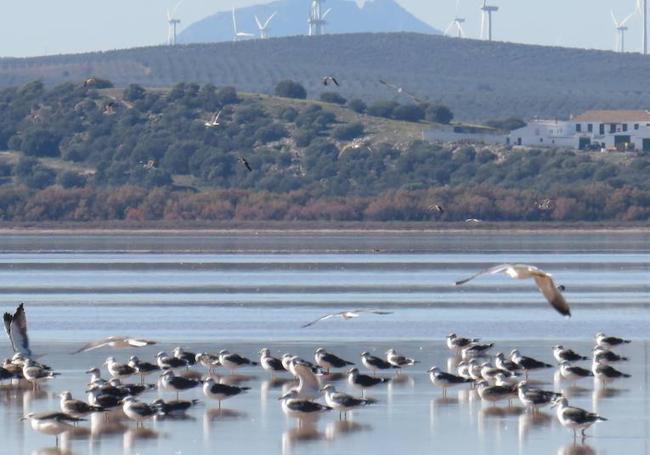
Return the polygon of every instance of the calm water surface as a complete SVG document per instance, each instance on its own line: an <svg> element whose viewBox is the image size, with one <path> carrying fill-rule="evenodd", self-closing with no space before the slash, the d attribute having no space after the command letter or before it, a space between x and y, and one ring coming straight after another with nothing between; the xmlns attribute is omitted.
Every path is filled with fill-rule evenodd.
<svg viewBox="0 0 650 455"><path fill-rule="evenodd" d="M115 333L155 338L168 350L181 343L189 349L214 351L224 347L254 357L261 346L269 346L277 354L294 351L307 358L321 345L355 361L364 349L381 353L394 346L423 362L396 382L370 392L379 403L357 413L349 423L338 422L336 414L323 416L315 425L298 428L297 421L283 417L277 399L283 386L271 383L264 372L252 369L244 372L251 393L226 402L227 411L218 413L214 404L203 401L186 420L149 423L144 433L125 420L113 434L102 433L100 419L82 426L93 432L64 438L64 448L75 453L213 453L219 451L252 453L439 453L448 452L485 454L588 453L649 453L650 401L647 396L650 242L645 234L369 234L251 234L229 235L34 236L14 235L0 237L0 305L8 310L25 301L33 345L63 375L38 394L2 389L0 415L5 440L15 453L35 453L54 444L53 437L37 434L17 419L25 412L58 408L58 392L69 388L77 398L84 394L84 369L101 363L110 352L100 351L74 356L66 354L83 342ZM455 391L446 401L430 383L424 370L432 365L449 366L442 338L450 331L496 340L499 350L508 351L517 345L527 354L552 362L550 347L560 341L588 354L594 332L601 330L635 339L624 351L632 360L620 368L634 375L604 392L587 380L576 390L554 380L552 372L535 375L548 389L565 390L575 405L595 410L611 420L594 427L587 446L572 447L572 438L550 412L534 418L517 409L489 408L468 391ZM531 284L502 277L484 277L458 289L451 283L490 265L505 262L531 262L553 273L558 283L564 284L575 316L567 320L554 313ZM328 312L352 307L381 307L394 312L387 316L367 316L347 322L326 321L304 330L300 325ZM158 348L139 351L140 358L151 358ZM121 350L116 356L125 362L129 353ZM159 393L153 392L141 398L152 401ZM188 393L187 398L202 398L199 393Z"/></svg>

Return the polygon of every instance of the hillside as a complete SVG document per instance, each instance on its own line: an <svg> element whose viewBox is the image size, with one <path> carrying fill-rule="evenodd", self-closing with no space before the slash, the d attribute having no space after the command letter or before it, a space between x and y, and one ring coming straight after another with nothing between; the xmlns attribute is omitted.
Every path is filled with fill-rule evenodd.
<svg viewBox="0 0 650 455"><path fill-rule="evenodd" d="M395 34L361 34L282 38L227 43L141 48L108 52L21 59L0 59L0 86L16 86L38 78L49 84L79 80L94 75L112 80L119 87L134 83L146 86L169 86L181 81L210 82L218 86L233 85L244 91L270 94L276 83L284 79L297 80L307 87L310 97L317 98L322 91L321 76L334 73L342 83L340 93L348 98L360 97L368 101L393 97L402 102L404 98L379 83L380 78L400 85L419 97L448 105L460 119L479 120L517 116L524 118L540 117L565 117L588 109L645 108L650 107L650 90L646 75L650 73L650 60L640 55L488 42L428 35L399 33Z"/></svg>
<svg viewBox="0 0 650 455"><path fill-rule="evenodd" d="M332 9L326 17L327 23L325 33L332 34L370 32L410 32L439 34L440 32L412 15L393 0L381 0L367 1L361 6L351 0L328 0L324 9ZM306 35L308 30L307 19L309 12L309 4L303 0L280 0L269 3L240 8L236 10L237 31L260 35L255 19L256 15L262 23L273 14L277 13L268 26L268 36L273 37L280 37ZM221 42L232 41L234 36L231 10L215 14L192 24L182 30L178 37L178 42L184 44Z"/></svg>
<svg viewBox="0 0 650 455"><path fill-rule="evenodd" d="M95 79L87 83L67 83L47 90L39 81L17 88L0 90L0 221L201 220L407 221L416 220L457 221L471 218L518 221L643 220L650 219L650 157L633 153L614 155L555 150L522 150L466 144L433 144L418 140L423 129L444 127L424 120L412 122L394 120L398 117L450 120L441 106L396 105L382 101L366 107L359 100L339 105L291 98L239 93L234 88L180 83L169 89L148 89L132 84L124 90L108 87L110 82ZM305 93L295 82L278 85L278 93ZM374 117L390 107L392 119ZM337 94L332 99L344 103Z"/></svg>

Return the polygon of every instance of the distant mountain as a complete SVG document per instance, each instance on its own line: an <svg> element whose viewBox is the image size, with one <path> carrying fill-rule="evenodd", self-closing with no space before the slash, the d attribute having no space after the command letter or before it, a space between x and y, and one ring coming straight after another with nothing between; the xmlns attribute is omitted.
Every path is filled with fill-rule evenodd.
<svg viewBox="0 0 650 455"><path fill-rule="evenodd" d="M413 32L431 34L440 34L440 31L421 21L403 8L393 0L367 0L360 8L355 1L341 0L327 0L324 4L326 9L332 8L326 19L325 33L332 34L366 32ZM309 0L279 0L271 3L236 9L237 32L251 33L259 37L259 31L255 19L255 15L263 24L275 11L276 15L269 24L268 31L270 37L278 37L306 35L308 31ZM228 11L215 14L190 25L179 34L177 42L185 44L232 41L234 36L232 12Z"/></svg>
<svg viewBox="0 0 650 455"><path fill-rule="evenodd" d="M118 88L134 83L149 87L169 86L179 82L213 83L218 86L232 85L245 92L271 93L279 80L292 79L304 84L310 98L317 98L324 89L320 81L324 74L335 74L342 86L336 90L347 99L361 98L369 102L382 99L392 99L404 103L410 102L409 98L380 84L379 78L397 84L418 97L448 105L459 119L470 120L498 119L510 116L560 118L591 109L650 109L650 58L637 54L537 46L454 38L412 33L360 33L308 37L304 36L236 42L149 47L105 52L20 59L10 58L0 59L0 87L13 86L39 79L50 85L70 81L77 82L93 75L111 80Z"/></svg>

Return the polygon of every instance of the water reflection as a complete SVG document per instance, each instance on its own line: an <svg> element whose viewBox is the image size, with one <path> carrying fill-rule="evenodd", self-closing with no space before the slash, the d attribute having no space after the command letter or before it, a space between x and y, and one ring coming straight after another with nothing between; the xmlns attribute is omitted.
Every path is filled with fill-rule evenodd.
<svg viewBox="0 0 650 455"><path fill-rule="evenodd" d="M596 451L591 446L582 444L578 445L572 443L559 448L557 454L558 455L595 455Z"/></svg>
<svg viewBox="0 0 650 455"><path fill-rule="evenodd" d="M541 411L537 412L524 412L519 415L518 422L518 436L520 445L527 441L531 431L551 426L553 420L552 416Z"/></svg>
<svg viewBox="0 0 650 455"><path fill-rule="evenodd" d="M333 440L340 437L363 431L368 431L372 430L372 425L362 424L349 420L337 420L331 422L326 426L325 431L326 438L329 440Z"/></svg>
<svg viewBox="0 0 650 455"><path fill-rule="evenodd" d="M298 419L298 426L297 426L286 431L282 434L282 453L285 454L290 452L293 447L298 445L320 441L326 439L326 434L318 430L313 421L303 421L302 419Z"/></svg>
<svg viewBox="0 0 650 455"><path fill-rule="evenodd" d="M142 442L155 440L162 436L160 433L152 429L139 427L141 428L130 428L124 433L123 438L123 448L128 449L133 448L138 442Z"/></svg>

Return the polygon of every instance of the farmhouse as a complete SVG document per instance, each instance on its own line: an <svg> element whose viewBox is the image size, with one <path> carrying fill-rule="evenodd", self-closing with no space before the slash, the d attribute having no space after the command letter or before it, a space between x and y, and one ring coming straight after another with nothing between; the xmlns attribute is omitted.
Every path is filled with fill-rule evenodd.
<svg viewBox="0 0 650 455"><path fill-rule="evenodd" d="M631 150L650 151L650 112L643 110L596 110L586 112L567 121L551 120L532 120L525 127L512 131L506 141L511 145L538 146L556 147L560 146L581 149L616 150L622 151Z"/></svg>

